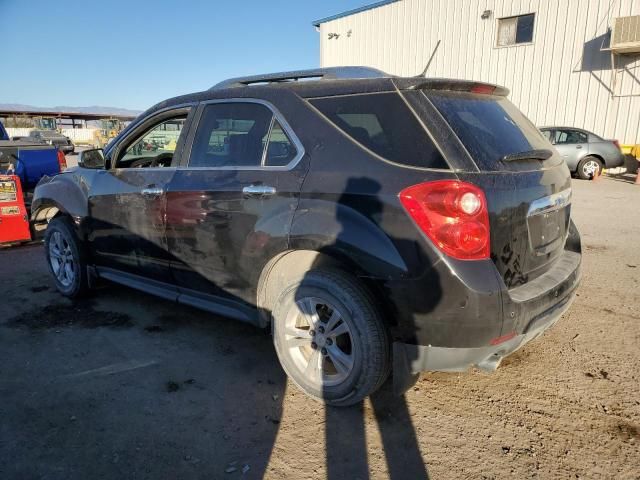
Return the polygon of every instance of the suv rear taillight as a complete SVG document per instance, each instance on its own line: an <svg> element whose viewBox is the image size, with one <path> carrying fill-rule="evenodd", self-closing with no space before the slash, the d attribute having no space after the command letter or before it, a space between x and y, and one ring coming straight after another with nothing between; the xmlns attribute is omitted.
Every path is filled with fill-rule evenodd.
<svg viewBox="0 0 640 480"><path fill-rule="evenodd" d="M484 193L480 188L472 184L455 180L446 180L417 184L401 191L399 197L403 206L418 226L442 252L454 258L465 260L487 259L490 255L490 230L487 203Z"/></svg>
<svg viewBox="0 0 640 480"><path fill-rule="evenodd" d="M612 142L616 147L618 150L622 151L621 148L619 141L617 139L613 139Z"/></svg>
<svg viewBox="0 0 640 480"><path fill-rule="evenodd" d="M65 170L67 167L65 154L60 150L58 150L57 153L57 158L60 170L61 171Z"/></svg>

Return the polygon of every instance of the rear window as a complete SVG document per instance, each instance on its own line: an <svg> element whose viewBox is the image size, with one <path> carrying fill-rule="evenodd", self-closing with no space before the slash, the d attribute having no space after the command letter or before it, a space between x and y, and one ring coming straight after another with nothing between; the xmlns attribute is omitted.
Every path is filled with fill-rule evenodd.
<svg viewBox="0 0 640 480"><path fill-rule="evenodd" d="M385 159L402 164L420 167L444 169L449 168L444 159L429 137L427 133L399 95L395 93L384 93L380 94L363 94L320 98L310 100L311 104L323 113L334 124L356 142Z"/></svg>
<svg viewBox="0 0 640 480"><path fill-rule="evenodd" d="M426 94L448 123L481 169L492 170L502 169L501 158L509 154L524 152L539 149L549 149L550 145L537 128L505 97L497 96L447 92L432 92Z"/></svg>

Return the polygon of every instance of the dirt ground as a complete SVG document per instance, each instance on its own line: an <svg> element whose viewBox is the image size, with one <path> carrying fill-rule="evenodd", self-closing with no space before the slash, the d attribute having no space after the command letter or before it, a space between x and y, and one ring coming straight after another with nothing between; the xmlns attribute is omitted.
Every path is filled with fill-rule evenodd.
<svg viewBox="0 0 640 480"><path fill-rule="evenodd" d="M0 479L85 479L116 478L192 479L243 478L295 479L436 478L589 478L640 479L640 188L624 177L594 182L574 181L574 218L583 236L584 274L577 301L553 329L503 362L496 373L424 374L404 398L395 398L385 390L360 408L328 409L301 394L283 375L268 335L258 329L110 284L88 300L73 304L56 293L44 262L41 245L0 250L0 279L3 295L0 311Z"/></svg>

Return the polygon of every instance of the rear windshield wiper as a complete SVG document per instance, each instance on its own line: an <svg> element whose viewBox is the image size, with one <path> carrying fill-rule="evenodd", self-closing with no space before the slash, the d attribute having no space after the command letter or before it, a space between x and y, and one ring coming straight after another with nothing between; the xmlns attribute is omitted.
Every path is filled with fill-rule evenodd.
<svg viewBox="0 0 640 480"><path fill-rule="evenodd" d="M552 156L553 152L548 149L536 149L538 150L533 150L510 154L503 156L501 160L505 162L534 159L541 160L546 160Z"/></svg>

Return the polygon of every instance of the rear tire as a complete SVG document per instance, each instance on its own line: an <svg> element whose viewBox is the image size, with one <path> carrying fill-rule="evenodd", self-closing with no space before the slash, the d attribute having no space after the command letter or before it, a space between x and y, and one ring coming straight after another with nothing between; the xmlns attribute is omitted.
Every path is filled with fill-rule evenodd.
<svg viewBox="0 0 640 480"><path fill-rule="evenodd" d="M367 289L349 274L336 269L323 268L309 271L301 278L289 281L276 301L273 316L274 344L280 361L287 374L302 391L313 398L335 406L346 406L356 404L379 388L385 382L390 370L390 353L388 333L374 299Z"/></svg>
<svg viewBox="0 0 640 480"><path fill-rule="evenodd" d="M585 156L579 163L577 169L577 174L581 179L588 180L593 179L596 175L600 175L603 169L603 165L601 161L597 158L593 156Z"/></svg>
<svg viewBox="0 0 640 480"><path fill-rule="evenodd" d="M48 225L45 234L44 243L47 263L59 293L71 298L81 297L88 292L89 288L85 244L77 238L69 218L64 217L56 217Z"/></svg>

